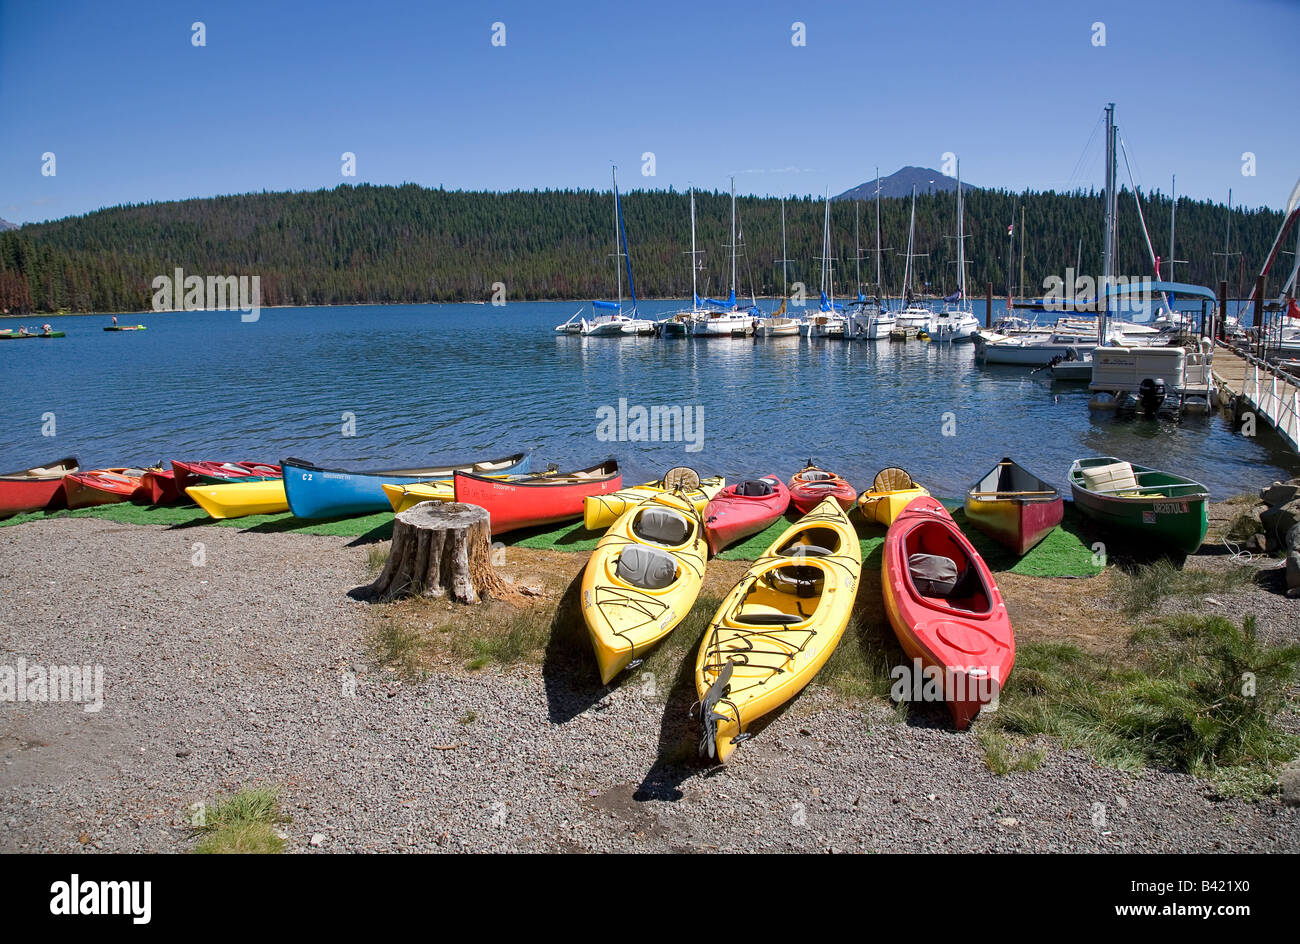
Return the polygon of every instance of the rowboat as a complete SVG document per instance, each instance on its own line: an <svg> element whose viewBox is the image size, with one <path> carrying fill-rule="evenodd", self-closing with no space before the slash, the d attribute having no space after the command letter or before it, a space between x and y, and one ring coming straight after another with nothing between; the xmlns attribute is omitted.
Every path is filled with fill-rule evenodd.
<svg viewBox="0 0 1300 944"><path fill-rule="evenodd" d="M849 483L836 474L819 468L810 459L808 464L791 478L789 485L791 503L802 513L808 513L827 498L833 498L846 510L851 508L856 498L856 493Z"/></svg>
<svg viewBox="0 0 1300 944"><path fill-rule="evenodd" d="M725 488L709 502L704 511L705 533L710 552L716 554L729 545L762 531L785 514L790 502L790 491L774 474L755 480L748 480Z"/></svg>
<svg viewBox="0 0 1300 944"><path fill-rule="evenodd" d="M289 511L283 480L278 478L218 484L208 484L196 485L186 488L186 494L214 519L225 519L256 515L283 513Z"/></svg>
<svg viewBox="0 0 1300 944"><path fill-rule="evenodd" d="M232 462L188 461L173 460L171 464L175 474L178 490L184 490L196 485L256 481L281 478L281 468L277 465L246 460Z"/></svg>
<svg viewBox="0 0 1300 944"><path fill-rule="evenodd" d="M701 642L694 673L703 728L701 752L725 762L739 741L749 737L746 727L790 699L812 680L836 647L849 620L861 574L861 544L843 508L830 497L786 531L757 559L720 605Z"/></svg>
<svg viewBox="0 0 1300 944"><path fill-rule="evenodd" d="M678 494L660 493L653 495L616 520L601 539L585 567L582 582L582 612L595 652L602 684L609 684L620 672L639 663L647 651L669 634L691 610L702 584L707 554L699 513L689 501Z"/></svg>
<svg viewBox="0 0 1300 944"><path fill-rule="evenodd" d="M875 477L871 488L863 492L857 499L858 508L865 519L888 527L909 503L916 498L929 495L928 490L913 481L910 475L902 468L892 467L881 470Z"/></svg>
<svg viewBox="0 0 1300 944"><path fill-rule="evenodd" d="M1095 457L1076 460L1068 472L1075 505L1081 512L1106 527L1126 536L1188 554L1196 553L1208 530L1208 489L1200 483L1171 473L1159 471L1111 457Z"/></svg>
<svg viewBox="0 0 1300 944"><path fill-rule="evenodd" d="M725 477L715 476L701 480L695 471L685 467L670 469L661 480L621 489L610 494L591 496L585 500L583 510L584 528L593 531L604 530L631 508L656 495L665 492L677 492L687 499L699 514L707 505L725 486Z"/></svg>
<svg viewBox="0 0 1300 944"><path fill-rule="evenodd" d="M476 505L489 510L491 531L494 536L521 528L552 524L582 516L585 498L617 491L622 485L622 476L616 461L608 460L595 466L569 473L550 472L535 476L507 479L457 471L454 475L453 485L456 501Z"/></svg>
<svg viewBox="0 0 1300 944"><path fill-rule="evenodd" d="M1033 475L1005 456L995 467L968 490L964 507L966 518L977 528L1019 555L1023 555L1045 538L1063 520L1064 500L1058 489Z"/></svg>
<svg viewBox="0 0 1300 944"><path fill-rule="evenodd" d="M73 509L122 502L143 496L142 481L146 470L126 468L113 468L71 473L64 476L64 486L68 507Z"/></svg>
<svg viewBox="0 0 1300 944"><path fill-rule="evenodd" d="M141 484L142 491L139 497L151 504L161 504L180 501L181 493L176 482L174 470L165 470L158 466L147 469L142 477Z"/></svg>
<svg viewBox="0 0 1300 944"><path fill-rule="evenodd" d="M67 457L44 466L39 466L0 475L0 519L26 512L65 505L64 476L80 471L76 457Z"/></svg>
<svg viewBox="0 0 1300 944"><path fill-rule="evenodd" d="M281 463L288 503L295 516L303 518L324 518L373 513L386 510L390 505L383 489L383 484L407 484L448 479L458 470L484 475L523 473L529 470L531 459L530 452L521 452L506 457L476 462L470 461L434 467L387 470L346 470L321 467L302 459L288 458Z"/></svg>
<svg viewBox="0 0 1300 944"><path fill-rule="evenodd" d="M956 727L964 730L983 705L994 700L1012 669L1015 655L1014 635L1002 596L986 564L940 503L927 496L914 499L897 517L886 535L882 566L882 588L886 611L900 644L910 659L920 660L921 670L912 672L911 700L926 700L932 692L946 702Z"/></svg>

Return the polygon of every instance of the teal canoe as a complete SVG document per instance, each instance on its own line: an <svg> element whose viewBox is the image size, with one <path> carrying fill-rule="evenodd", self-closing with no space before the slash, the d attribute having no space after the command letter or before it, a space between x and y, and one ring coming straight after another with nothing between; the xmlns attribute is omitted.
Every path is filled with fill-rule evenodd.
<svg viewBox="0 0 1300 944"><path fill-rule="evenodd" d="M1113 457L1095 457L1076 460L1070 468L1069 478L1076 508L1101 525L1136 542L1189 554L1198 550L1207 532L1209 491L1204 485L1175 474L1151 469Z"/></svg>

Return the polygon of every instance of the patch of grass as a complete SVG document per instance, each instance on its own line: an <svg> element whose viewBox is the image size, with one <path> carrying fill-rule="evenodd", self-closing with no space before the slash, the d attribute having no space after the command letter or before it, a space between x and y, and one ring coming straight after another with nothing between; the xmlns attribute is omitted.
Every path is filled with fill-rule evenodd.
<svg viewBox="0 0 1300 944"><path fill-rule="evenodd" d="M667 698L679 673L688 671L693 674L696 654L703 635L722 602L722 597L702 596L697 599L686 616L676 628L650 652L641 666L634 670L638 678L644 673L648 673L655 679L654 698L660 702Z"/></svg>
<svg viewBox="0 0 1300 944"><path fill-rule="evenodd" d="M508 617L501 627L476 629L455 639L454 645L458 655L465 660L465 667L473 672L490 665L507 666L535 659L544 648L551 634L552 614L540 607L522 610Z"/></svg>
<svg viewBox="0 0 1300 944"><path fill-rule="evenodd" d="M283 852L285 843L277 831L277 825L286 820L279 810L279 790L275 787L262 787L243 790L233 796L219 800L207 815L204 823L193 828L193 832L202 836L192 852L198 854L277 854Z"/></svg>
<svg viewBox="0 0 1300 944"><path fill-rule="evenodd" d="M1215 799L1240 799L1249 802L1256 802L1279 792L1280 786L1276 775L1272 770L1239 766L1217 768L1211 776Z"/></svg>
<svg viewBox="0 0 1300 944"><path fill-rule="evenodd" d="M839 644L819 674L818 681L842 697L853 699L875 697L888 698L895 682L890 674L903 657L887 624L868 623L860 614L855 614L851 619Z"/></svg>
<svg viewBox="0 0 1300 944"><path fill-rule="evenodd" d="M387 561L389 554L390 544L372 544L367 548L366 561L366 568L372 576L377 577L383 569Z"/></svg>
<svg viewBox="0 0 1300 944"><path fill-rule="evenodd" d="M1253 583L1256 571L1245 565L1237 565L1223 572L1181 569L1165 558L1129 571L1120 571L1116 577L1113 594L1116 601L1127 617L1139 616L1156 608L1166 598L1178 596L1194 596L1229 592Z"/></svg>
<svg viewBox="0 0 1300 944"><path fill-rule="evenodd" d="M384 618L370 639L371 657L378 665L391 669L404 680L416 682L423 680L428 673L422 662L426 647L420 632L398 618Z"/></svg>
<svg viewBox="0 0 1300 944"><path fill-rule="evenodd" d="M1115 664L1066 644L1024 644L993 719L999 729L1025 735L1051 734L1068 747L1084 748L1100 761L1121 767L1154 766L1211 777L1224 768L1240 768L1225 780L1225 789L1239 789L1233 784L1257 783L1296 753L1300 740L1278 728L1274 717L1285 708L1287 688L1300 668L1300 646L1270 647L1258 639L1253 618L1239 626L1219 616L1185 615L1159 621L1134 633L1121 660Z"/></svg>
<svg viewBox="0 0 1300 944"><path fill-rule="evenodd" d="M996 775L1004 776L1014 772L1031 772L1038 769L1046 759L1047 753L1044 749L1030 745L1017 744L996 728L980 726L978 736L984 752L986 766Z"/></svg>
<svg viewBox="0 0 1300 944"><path fill-rule="evenodd" d="M477 714L471 710L466 712L457 719L457 723L463 726L467 726L477 720Z"/></svg>

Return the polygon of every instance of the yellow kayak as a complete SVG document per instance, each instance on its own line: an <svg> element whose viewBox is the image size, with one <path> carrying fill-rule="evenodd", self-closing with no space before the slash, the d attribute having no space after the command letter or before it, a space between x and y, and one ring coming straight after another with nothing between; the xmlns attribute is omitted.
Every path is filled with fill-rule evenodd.
<svg viewBox="0 0 1300 944"><path fill-rule="evenodd" d="M657 493L614 521L595 549L584 570L582 585L582 611L594 648L603 684L607 684L673 630L692 608L701 587L707 556L707 544L699 515L690 502L676 494Z"/></svg>
<svg viewBox="0 0 1300 944"><path fill-rule="evenodd" d="M900 468L887 468L878 473L871 488L863 492L857 499L857 505L864 518L888 527L910 502L916 498L929 495L928 490L913 481L908 473Z"/></svg>
<svg viewBox="0 0 1300 944"><path fill-rule="evenodd" d="M283 479L269 479L258 481L192 486L185 488L186 493L214 519L236 518L251 515L282 513L289 511Z"/></svg>
<svg viewBox="0 0 1300 944"><path fill-rule="evenodd" d="M604 530L630 509L657 495L672 491L682 495L688 499L697 513L702 514L705 507L726 485L725 477L715 476L700 480L697 476L687 480L690 484L683 488L674 489L665 485L666 481L673 484L672 473L679 470L672 470L664 479L627 488L605 495L588 496L584 500L584 528L593 531Z"/></svg>
<svg viewBox="0 0 1300 944"><path fill-rule="evenodd" d="M423 501L450 502L454 500L454 485L451 479L403 485L399 484L385 484L381 485L395 513L404 511Z"/></svg>
<svg viewBox="0 0 1300 944"><path fill-rule="evenodd" d="M827 499L785 531L751 567L725 598L701 641L695 673L704 730L701 752L725 762L750 723L789 700L811 681L833 652L848 624L861 575L862 559L858 537L845 512L834 499Z"/></svg>

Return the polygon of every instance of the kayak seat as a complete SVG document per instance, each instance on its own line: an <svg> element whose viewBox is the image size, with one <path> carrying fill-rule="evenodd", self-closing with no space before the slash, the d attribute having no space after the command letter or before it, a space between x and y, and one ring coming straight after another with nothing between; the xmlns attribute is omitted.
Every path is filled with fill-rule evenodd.
<svg viewBox="0 0 1300 944"><path fill-rule="evenodd" d="M798 478L802 481L806 483L824 481L833 478L831 474L822 470L810 470L798 473Z"/></svg>
<svg viewBox="0 0 1300 944"><path fill-rule="evenodd" d="M877 493L906 490L916 487L909 473L899 467L891 467L882 470L875 476L871 491Z"/></svg>
<svg viewBox="0 0 1300 944"><path fill-rule="evenodd" d="M775 490L771 484L765 480L747 480L739 484L736 489L735 494L739 496L750 497L764 497L772 494Z"/></svg>
<svg viewBox="0 0 1300 944"><path fill-rule="evenodd" d="M766 575L767 581L772 588L780 592L794 595L804 598L814 597L820 594L825 575L820 567L805 565L789 565L775 568Z"/></svg>
<svg viewBox="0 0 1300 944"><path fill-rule="evenodd" d="M660 507L650 507L639 512L632 529L637 536L645 540L668 546L676 546L681 544L687 539L691 532L690 524L684 516L672 509Z"/></svg>
<svg viewBox="0 0 1300 944"><path fill-rule="evenodd" d="M676 561L666 552L654 548L637 545L626 547L619 555L616 572L620 579L638 588L649 590L663 590L675 581L677 569Z"/></svg>
<svg viewBox="0 0 1300 944"><path fill-rule="evenodd" d="M959 573L956 562L949 557L925 553L912 553L907 560L912 582L921 594L935 597L948 598L958 585Z"/></svg>

